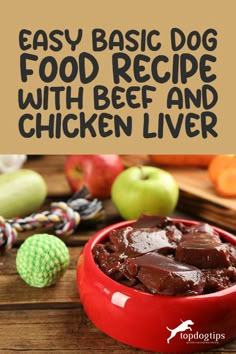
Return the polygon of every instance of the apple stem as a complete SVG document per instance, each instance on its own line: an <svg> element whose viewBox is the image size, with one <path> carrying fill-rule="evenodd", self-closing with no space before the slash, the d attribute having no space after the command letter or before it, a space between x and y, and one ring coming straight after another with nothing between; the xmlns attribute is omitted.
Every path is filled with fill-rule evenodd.
<svg viewBox="0 0 236 354"><path fill-rule="evenodd" d="M141 179L144 180L148 179L148 178L144 173L143 167L144 166L140 165L137 167L140 169L141 175Z"/></svg>

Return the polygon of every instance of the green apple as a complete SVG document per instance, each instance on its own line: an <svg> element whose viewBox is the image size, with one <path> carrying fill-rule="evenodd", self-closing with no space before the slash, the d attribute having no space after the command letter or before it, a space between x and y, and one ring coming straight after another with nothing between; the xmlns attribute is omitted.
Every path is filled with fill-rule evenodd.
<svg viewBox="0 0 236 354"><path fill-rule="evenodd" d="M141 214L166 216L172 213L176 206L178 200L179 192L178 186L175 180L171 174L159 168L148 166L143 166L139 167L130 167L118 175L113 184L111 192L112 200L122 217L127 220L137 219Z"/></svg>

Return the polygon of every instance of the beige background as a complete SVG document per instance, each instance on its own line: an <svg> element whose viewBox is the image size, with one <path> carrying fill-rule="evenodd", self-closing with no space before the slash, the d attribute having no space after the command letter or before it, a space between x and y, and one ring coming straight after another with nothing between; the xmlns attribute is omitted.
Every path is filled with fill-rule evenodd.
<svg viewBox="0 0 236 354"><path fill-rule="evenodd" d="M235 65L236 61L235 40L235 1L197 0L199 1L179 0L147 1L143 2L122 0L115 2L100 0L99 2L88 0L82 2L73 0L63 1L46 0L34 1L23 0L19 1L2 1L0 42L1 46L1 110L0 153L48 153L52 154L69 153L196 153L230 153L235 152ZM142 139L143 110L122 109L116 112L113 108L108 108L107 113L133 116L134 127L132 137L89 138L83 139L79 137L72 139L63 137L59 140L55 139L49 139L45 134L42 139L33 138L29 139L22 138L18 130L18 120L22 113L18 107L17 94L19 88L32 89L45 85L38 80L37 75L32 76L27 84L22 84L20 80L19 57L21 53L18 43L18 33L23 28L29 29L33 32L39 29L49 30L70 28L72 34L79 28L83 28L84 36L80 50L86 50L91 52L91 30L96 27L102 28L109 32L114 29L120 29L124 31L131 29L158 29L161 33L162 49L159 54L173 55L170 49L170 28L179 27L187 33L193 30L203 31L208 28L215 28L218 32L218 46L216 51L209 53L217 56L217 63L213 64L213 72L217 74L217 80L211 84L217 89L219 97L218 105L212 109L218 117L217 129L219 138L209 138L204 140L200 137L189 139L183 131L178 139L173 139L167 132L162 140L158 139ZM94 112L92 101L91 88L97 84L112 86L111 51L105 51L96 54L100 64L100 71L97 79L89 85L85 86L85 105L83 110L88 116ZM166 107L166 93L173 84L158 85L150 80L147 84L157 86L155 103L150 104L148 111L152 119L152 127L155 128L157 117L159 112L170 113L174 117L179 110L168 111ZM65 47L60 53L53 53L49 50L46 55L54 55L58 58L72 54ZM202 84L197 76L191 82L191 87L200 88ZM45 52L39 50L33 54L44 56ZM160 52L148 52L144 54L154 56ZM72 83L74 87L80 86L79 81ZM43 112L46 121L50 112ZM51 85L62 84L59 80ZM195 107L190 111L199 112ZM202 54L204 51L198 51L198 56ZM66 115L66 109L60 110ZM73 110L69 113L77 113Z"/></svg>

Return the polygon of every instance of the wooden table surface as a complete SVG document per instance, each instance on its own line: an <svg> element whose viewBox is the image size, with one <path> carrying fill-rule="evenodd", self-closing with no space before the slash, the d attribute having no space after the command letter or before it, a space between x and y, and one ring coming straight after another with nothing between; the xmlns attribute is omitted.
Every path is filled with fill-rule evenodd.
<svg viewBox="0 0 236 354"><path fill-rule="evenodd" d="M108 200L104 203L106 212L106 219L93 228L87 229L83 226L79 227L75 235L63 239L68 246L71 258L70 267L60 281L48 288L41 289L29 287L17 274L15 260L18 247L30 233L20 234L14 247L0 258L0 352L5 354L18 352L25 353L64 353L68 354L77 353L85 354L102 353L126 354L139 353L149 353L144 351L122 344L104 334L93 325L87 317L81 304L76 285L76 266L81 249L87 240L98 230L106 225L121 220L111 202ZM210 353L219 353L236 352L236 340ZM191 216L182 213L177 210L173 216L191 218ZM36 164L39 171L41 165L40 158ZM46 209L51 200L47 200L44 206ZM35 166L36 162L30 162L28 166Z"/></svg>

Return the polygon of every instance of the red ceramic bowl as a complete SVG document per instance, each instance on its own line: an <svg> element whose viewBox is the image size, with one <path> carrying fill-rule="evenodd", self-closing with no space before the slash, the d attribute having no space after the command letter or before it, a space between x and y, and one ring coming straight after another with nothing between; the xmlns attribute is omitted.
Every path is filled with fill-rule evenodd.
<svg viewBox="0 0 236 354"><path fill-rule="evenodd" d="M102 272L93 260L92 249L95 244L100 242L108 235L111 230L131 225L131 221L119 223L108 227L98 232L85 246L79 260L77 270L77 282L82 303L89 318L100 330L119 341L141 349L160 352L185 353L204 351L220 346L236 337L236 285L224 290L215 293L195 296L177 297L154 295L142 292L125 286L111 279ZM228 232L215 228L224 240L236 245L236 238ZM176 220L188 225L198 224L196 222L184 220ZM173 338L167 342L172 333Z"/></svg>

